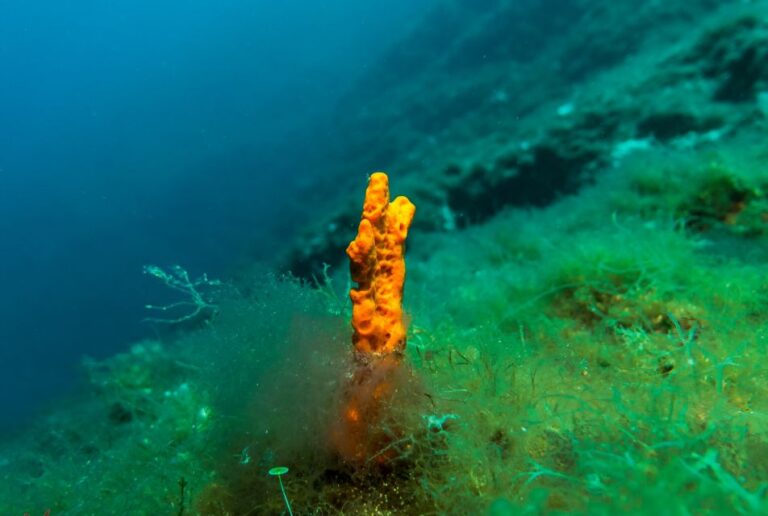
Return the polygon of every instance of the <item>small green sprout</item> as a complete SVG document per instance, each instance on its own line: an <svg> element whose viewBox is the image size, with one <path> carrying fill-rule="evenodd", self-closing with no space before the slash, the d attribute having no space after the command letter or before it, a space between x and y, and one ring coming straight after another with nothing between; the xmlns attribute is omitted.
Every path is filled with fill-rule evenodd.
<svg viewBox="0 0 768 516"><path fill-rule="evenodd" d="M284 501L286 505L289 515L293 516L293 512L284 487L281 477L289 471L288 467L281 466L277 467L272 467L267 473L272 476L276 476L278 479Z"/></svg>

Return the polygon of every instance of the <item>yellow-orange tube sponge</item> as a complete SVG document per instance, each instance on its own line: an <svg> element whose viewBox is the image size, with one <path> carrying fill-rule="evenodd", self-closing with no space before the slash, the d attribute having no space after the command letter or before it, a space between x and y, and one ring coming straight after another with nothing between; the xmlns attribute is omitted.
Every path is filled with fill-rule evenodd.
<svg viewBox="0 0 768 516"><path fill-rule="evenodd" d="M404 244L416 208L406 197L400 196L390 203L388 177L384 172L376 172L370 176L357 236L348 246L347 251L350 261L351 279L359 284L349 292L353 304L352 325L354 330L353 343L359 353L370 356L383 356L403 351L406 339L406 329L403 321L402 298L405 276Z"/></svg>

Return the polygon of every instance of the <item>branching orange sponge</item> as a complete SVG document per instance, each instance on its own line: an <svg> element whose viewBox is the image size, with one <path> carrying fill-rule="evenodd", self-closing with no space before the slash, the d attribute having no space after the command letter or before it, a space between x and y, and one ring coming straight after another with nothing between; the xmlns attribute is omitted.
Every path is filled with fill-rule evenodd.
<svg viewBox="0 0 768 516"><path fill-rule="evenodd" d="M370 176L365 198L362 217L356 238L348 245L347 252L349 257L352 280L358 283L358 288L349 290L353 305L352 324L354 330L353 343L357 352L364 355L383 356L393 353L401 353L405 347L406 329L403 321L402 298L405 276L404 245L416 208L406 197L400 196L390 203L388 177L384 172L376 172Z"/></svg>
<svg viewBox="0 0 768 516"><path fill-rule="evenodd" d="M399 197L389 203L388 176L379 171L370 176L357 236L347 248L352 278L359 285L349 291L353 306L352 320L355 355L354 372L345 392L342 412L333 429L332 442L335 450L341 458L348 462L360 465L375 459L377 463L388 460L389 454L385 452L397 430L382 431L382 427L394 392L406 339L406 328L403 320L402 297L405 277L404 244L416 208L406 197Z"/></svg>

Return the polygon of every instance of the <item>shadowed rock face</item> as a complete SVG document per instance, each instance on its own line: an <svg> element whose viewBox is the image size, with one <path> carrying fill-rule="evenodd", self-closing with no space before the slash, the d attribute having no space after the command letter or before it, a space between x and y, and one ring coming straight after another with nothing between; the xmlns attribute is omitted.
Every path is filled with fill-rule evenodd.
<svg viewBox="0 0 768 516"><path fill-rule="evenodd" d="M481 8L474 2L454 2L440 6L388 53L341 103L328 145L328 153L314 182L306 186L307 206L328 206L326 213L315 211L306 219L315 221L280 260L284 268L305 279L319 272L322 263L340 264L344 259L343 251L359 220L354 186L374 170L386 170L397 190L405 193L420 207L415 229L423 231L445 231L481 223L508 207L542 207L577 191L600 171L611 166L620 143L642 139L661 146L708 137L721 138L756 123L757 94L768 86L768 68L759 66L768 54L768 23L738 2L682 1L651 5L646 2L529 1L513 3L485 0Z"/></svg>

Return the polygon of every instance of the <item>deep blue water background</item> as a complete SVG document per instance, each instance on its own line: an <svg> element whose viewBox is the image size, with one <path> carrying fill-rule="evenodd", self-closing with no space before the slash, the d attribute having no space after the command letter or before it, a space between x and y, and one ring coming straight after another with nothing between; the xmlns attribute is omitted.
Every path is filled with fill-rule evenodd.
<svg viewBox="0 0 768 516"><path fill-rule="evenodd" d="M433 0L391 0L387 2L296 0L239 0L160 2L144 0L111 2L52 0L35 2L3 2L0 6L0 351L0 431L19 427L33 413L73 388L82 354L105 358L152 332L142 321L145 304L164 296L164 288L140 272L144 263L181 264L192 272L221 276L244 259L266 257L287 237L286 229L302 223L290 219L293 187L312 169L313 143L333 110L333 102L393 41L398 40Z"/></svg>

